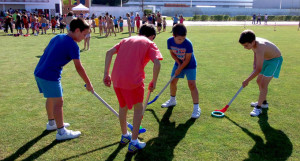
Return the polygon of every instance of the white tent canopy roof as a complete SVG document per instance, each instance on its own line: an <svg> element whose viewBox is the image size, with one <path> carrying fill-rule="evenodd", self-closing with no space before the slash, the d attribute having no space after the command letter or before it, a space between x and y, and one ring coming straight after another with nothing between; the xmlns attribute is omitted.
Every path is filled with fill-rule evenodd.
<svg viewBox="0 0 300 161"><path fill-rule="evenodd" d="M89 11L89 8L88 8L80 3L80 4L72 8L73 11Z"/></svg>

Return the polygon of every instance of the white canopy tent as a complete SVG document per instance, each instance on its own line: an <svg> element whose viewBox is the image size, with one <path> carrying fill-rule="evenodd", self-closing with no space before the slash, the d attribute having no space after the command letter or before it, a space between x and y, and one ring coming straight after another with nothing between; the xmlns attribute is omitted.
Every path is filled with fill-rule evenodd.
<svg viewBox="0 0 300 161"><path fill-rule="evenodd" d="M80 3L80 4L72 8L73 11L89 11L89 8L88 8Z"/></svg>

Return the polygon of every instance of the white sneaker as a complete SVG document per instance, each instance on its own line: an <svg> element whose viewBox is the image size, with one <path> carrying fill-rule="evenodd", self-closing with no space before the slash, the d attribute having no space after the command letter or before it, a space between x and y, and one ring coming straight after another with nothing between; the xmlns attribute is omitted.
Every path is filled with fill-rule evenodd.
<svg viewBox="0 0 300 161"><path fill-rule="evenodd" d="M56 140L64 140L73 139L78 137L82 134L81 133L80 131L74 131L66 129L65 128L65 133L62 135L61 135L57 133L56 136Z"/></svg>
<svg viewBox="0 0 300 161"><path fill-rule="evenodd" d="M169 100L167 101L160 106L164 108L172 107L176 105L176 100L174 101Z"/></svg>
<svg viewBox="0 0 300 161"><path fill-rule="evenodd" d="M50 131L55 130L57 129L57 125L55 124L51 126L50 127L49 123L47 123L46 128L46 130ZM64 125L63 123L64 127L68 127L71 125L68 123L64 123Z"/></svg>
<svg viewBox="0 0 300 161"><path fill-rule="evenodd" d="M255 117L261 114L262 113L262 109L257 109L255 106L252 112L250 112L250 116Z"/></svg>
<svg viewBox="0 0 300 161"><path fill-rule="evenodd" d="M251 107L256 107L258 103L259 102L251 102L250 106L251 104ZM264 108L268 108L268 103L264 104L262 104L261 107Z"/></svg>
<svg viewBox="0 0 300 161"><path fill-rule="evenodd" d="M200 117L201 114L201 110L199 106L198 108L194 108L193 112L191 116L191 118L195 118L195 119Z"/></svg>

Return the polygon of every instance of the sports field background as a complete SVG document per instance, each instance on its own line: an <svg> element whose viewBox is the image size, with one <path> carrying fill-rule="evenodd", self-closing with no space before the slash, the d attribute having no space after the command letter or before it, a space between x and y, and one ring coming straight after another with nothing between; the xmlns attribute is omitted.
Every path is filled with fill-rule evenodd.
<svg viewBox="0 0 300 161"><path fill-rule="evenodd" d="M300 33L295 26L278 26L274 32L274 26L251 26L247 28L254 30L257 36L265 38L276 44L282 52L284 61L279 79L271 80L268 98L269 110L264 110L264 114L259 117L252 118L249 114L252 109L249 103L258 99L258 88L254 80L241 92L226 113L226 117L221 119L211 117L210 113L214 110L223 108L230 100L239 88L242 82L252 72L253 56L252 51L246 50L238 43L239 34L246 28L240 26L213 27L209 26L188 26L188 37L194 45L194 53L198 62L197 73L197 82L202 112L201 117L196 120L191 120L192 102L186 79L180 80L178 84L177 105L173 108L163 109L159 106L169 98L169 87L154 104L149 105L141 125L147 129L146 133L140 135L140 139L148 144L146 148L134 155L127 153L127 146L122 146L118 144L121 134L118 119L95 97L84 89L84 83L77 73L72 62L65 66L62 75L62 83L64 91L64 120L72 125L69 129L82 131L82 135L77 139L61 142L54 141L56 132L44 132L47 121L45 106L45 99L38 92L33 74L34 69L44 49L54 35L49 30L47 35L24 37L5 36L1 29L0 34L0 131L0 159L13 160L156 160L290 160L300 160L299 108L300 102L300 57L299 53ZM100 37L97 32L91 36L91 50L81 52L81 60L85 69L93 84L95 91L113 107L117 110L119 104L112 88L105 87L102 82L104 66L105 53L123 38L127 37L127 27L124 33L117 33L117 37L112 36L107 38ZM161 63L161 70L156 89L152 95L153 99L170 79L170 74L174 62L169 54L166 41L171 35L169 26L166 32L157 35L155 42L165 58ZM153 65L150 61L146 68L146 88L151 79ZM133 111L129 112L128 121L132 122ZM78 45L83 49L83 41Z"/></svg>

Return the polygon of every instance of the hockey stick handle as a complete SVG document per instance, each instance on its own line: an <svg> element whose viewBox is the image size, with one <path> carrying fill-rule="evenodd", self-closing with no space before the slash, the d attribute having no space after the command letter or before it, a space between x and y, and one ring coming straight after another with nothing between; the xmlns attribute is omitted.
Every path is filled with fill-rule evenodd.
<svg viewBox="0 0 300 161"><path fill-rule="evenodd" d="M241 91L242 91L243 87L242 85L240 88L234 96L227 105L230 106L231 104Z"/></svg>
<svg viewBox="0 0 300 161"><path fill-rule="evenodd" d="M144 113L147 107L149 99L151 95L151 91L149 89L147 96L147 97L144 104L143 109L142 115L144 115Z"/></svg>
<svg viewBox="0 0 300 161"><path fill-rule="evenodd" d="M160 92L152 101L148 102L148 106L149 105L156 101L160 95L161 95L171 82L176 76L174 75L167 83L164 87Z"/></svg>
<svg viewBox="0 0 300 161"><path fill-rule="evenodd" d="M168 82L157 96L158 98L168 86L171 82L176 76L174 75Z"/></svg>

